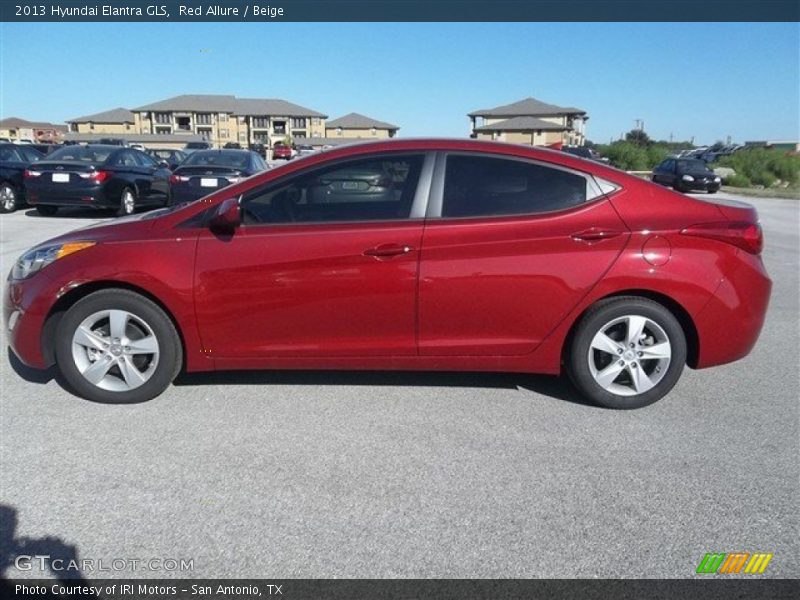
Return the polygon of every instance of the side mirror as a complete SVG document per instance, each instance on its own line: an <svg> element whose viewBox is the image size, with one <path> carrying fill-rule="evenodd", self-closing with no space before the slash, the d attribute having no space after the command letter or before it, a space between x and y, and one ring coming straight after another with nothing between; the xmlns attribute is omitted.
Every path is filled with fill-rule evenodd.
<svg viewBox="0 0 800 600"><path fill-rule="evenodd" d="M160 160L158 164L159 167L165 169L169 169L170 167L169 163L166 161L164 160Z"/></svg>
<svg viewBox="0 0 800 600"><path fill-rule="evenodd" d="M217 209L211 219L209 225L212 230L222 233L232 233L241 223L241 218L238 198L229 198L218 205Z"/></svg>

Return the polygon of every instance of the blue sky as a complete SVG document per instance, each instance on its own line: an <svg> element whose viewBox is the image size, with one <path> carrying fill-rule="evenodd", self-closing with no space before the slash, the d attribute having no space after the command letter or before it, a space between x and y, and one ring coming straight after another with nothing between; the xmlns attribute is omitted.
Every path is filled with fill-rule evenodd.
<svg viewBox="0 0 800 600"><path fill-rule="evenodd" d="M0 115L55 122L120 106L133 107L182 93L216 93L250 97L279 97L325 113L334 118L353 111L401 125L400 136L465 136L468 132L468 111L512 102L530 96L550 103L580 107L589 113L588 138L603 143L634 127L634 119L643 119L648 133L655 138L694 139L698 143L708 143L731 136L734 141L799 138L800 130L800 25L794 24L480 23L404 23L132 24L4 24L0 25Z"/></svg>

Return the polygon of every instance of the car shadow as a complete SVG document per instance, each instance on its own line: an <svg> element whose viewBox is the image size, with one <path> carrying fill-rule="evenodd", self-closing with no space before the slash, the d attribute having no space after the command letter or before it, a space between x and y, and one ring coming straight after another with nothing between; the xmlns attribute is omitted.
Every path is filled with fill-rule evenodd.
<svg viewBox="0 0 800 600"><path fill-rule="evenodd" d="M65 207L59 209L55 215L49 216L41 215L35 208L26 210L24 214L26 217L51 219L58 218L81 219L93 218L96 219L103 219L115 216L115 211L112 209L96 209L76 207Z"/></svg>
<svg viewBox="0 0 800 600"><path fill-rule="evenodd" d="M228 371L193 373L182 372L174 382L176 386L226 385L293 386L379 386L412 387L488 388L528 391L555 399L585 406L596 407L584 399L566 377L512 373L442 372L418 371L318 371L292 370L288 371Z"/></svg>
<svg viewBox="0 0 800 600"><path fill-rule="evenodd" d="M566 377L513 373L443 372L419 371L321 371L299 370L275 371L226 371L191 373L181 372L174 382L174 386L235 385L283 386L370 386L475 388L503 389L528 391L548 397L584 406L596 407L583 398ZM54 366L44 370L31 368L21 362L8 347L8 360L15 373L27 382L42 385L54 380L67 392L75 394Z"/></svg>

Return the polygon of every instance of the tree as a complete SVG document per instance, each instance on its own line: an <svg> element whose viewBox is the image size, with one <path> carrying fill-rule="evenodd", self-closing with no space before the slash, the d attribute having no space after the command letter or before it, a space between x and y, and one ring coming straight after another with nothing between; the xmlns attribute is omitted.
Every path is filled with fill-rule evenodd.
<svg viewBox="0 0 800 600"><path fill-rule="evenodd" d="M638 146L648 146L651 142L649 137L644 130L638 129L634 129L630 131L625 135L626 141L630 142Z"/></svg>

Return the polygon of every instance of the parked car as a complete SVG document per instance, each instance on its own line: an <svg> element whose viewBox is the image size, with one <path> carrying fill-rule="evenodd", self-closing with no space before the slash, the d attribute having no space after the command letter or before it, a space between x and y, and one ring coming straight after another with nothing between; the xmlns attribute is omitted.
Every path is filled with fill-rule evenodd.
<svg viewBox="0 0 800 600"><path fill-rule="evenodd" d="M222 147L225 149L242 149L242 147L240 143L236 142L228 142Z"/></svg>
<svg viewBox="0 0 800 600"><path fill-rule="evenodd" d="M601 155L591 148L584 146L563 146L561 150L575 156L599 162L608 163L609 159L601 156Z"/></svg>
<svg viewBox="0 0 800 600"><path fill-rule="evenodd" d="M24 364L40 370L56 364L69 388L90 400L121 403L143 401L162 393L179 371L242 369L387 369L568 373L580 394L605 407L636 408L658 401L675 385L686 365L701 369L737 360L752 350L763 324L771 288L760 254L763 242L755 208L739 202L714 203L679 194L607 166L539 148L472 140L393 140L340 147L282 168L265 171L196 202L67 233L26 251L14 264L5 295L4 312L10 347Z"/></svg>
<svg viewBox="0 0 800 600"><path fill-rule="evenodd" d="M63 146L60 144L38 144L38 143L31 146L43 155L47 155L58 149Z"/></svg>
<svg viewBox="0 0 800 600"><path fill-rule="evenodd" d="M249 145L248 149L257 153L266 160L268 153L268 149L266 145L262 143L254 143Z"/></svg>
<svg viewBox="0 0 800 600"><path fill-rule="evenodd" d="M19 145L11 143L0 143L0 212L9 213L14 211L26 202L26 192L24 182L24 173L26 169L43 158L42 154L32 147L27 145Z"/></svg>
<svg viewBox="0 0 800 600"><path fill-rule="evenodd" d="M110 145L117 146L128 147L128 141L122 138L117 138L110 137L106 138L100 138L97 142L98 145Z"/></svg>
<svg viewBox="0 0 800 600"><path fill-rule="evenodd" d="M68 146L57 150L25 171L24 176L28 194L28 202L43 215L54 215L61 206L75 206L97 208L115 208L120 215L130 215L140 206L163 206L167 202L171 172L165 163L159 164L155 159L140 151L117 146L92 144L83 146Z"/></svg>
<svg viewBox="0 0 800 600"><path fill-rule="evenodd" d="M293 152L291 146L279 142L275 144L274 143L272 156L273 160L283 159L289 161L293 156Z"/></svg>
<svg viewBox="0 0 800 600"><path fill-rule="evenodd" d="M673 187L677 191L683 192L694 191L705 191L712 194L717 192L721 185L721 178L715 175L713 171L708 168L705 162L699 159L668 158L654 168L652 174L652 181L664 185Z"/></svg>
<svg viewBox="0 0 800 600"><path fill-rule="evenodd" d="M300 157L316 154L317 150L313 146L309 145L298 145L296 148L297 156Z"/></svg>
<svg viewBox="0 0 800 600"><path fill-rule="evenodd" d="M158 162L162 162L166 163L169 169L173 171L185 160L188 155L181 150L169 149L147 149L146 152L148 154Z"/></svg>
<svg viewBox="0 0 800 600"><path fill-rule="evenodd" d="M173 173L170 179L170 204L179 204L193 201L259 172L266 170L267 166L263 159L257 153L247 150L204 150L193 152Z"/></svg>
<svg viewBox="0 0 800 600"><path fill-rule="evenodd" d="M187 154L199 150L203 150L212 149L211 143L203 141L204 142L188 142L185 146L183 151Z"/></svg>

